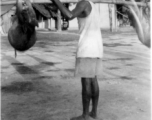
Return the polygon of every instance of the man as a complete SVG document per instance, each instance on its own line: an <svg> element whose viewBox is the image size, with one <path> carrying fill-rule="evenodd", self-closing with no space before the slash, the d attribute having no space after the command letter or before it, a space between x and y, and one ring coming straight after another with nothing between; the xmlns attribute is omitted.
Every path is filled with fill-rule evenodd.
<svg viewBox="0 0 152 120"><path fill-rule="evenodd" d="M80 31L80 37L78 45L76 57L76 61L75 76L77 76L81 77L82 87L82 99L83 111L82 115L71 119L72 120L89 120L97 118L97 108L99 96L99 88L98 84L97 77L98 76L102 74L102 64L103 50L103 46L101 32L100 28L98 11L96 10L95 5L91 2L86 0L82 0L78 2L74 10L70 11L66 8L63 5L59 0L53 0L53 1L57 6L63 15L66 19L71 20L75 18L78 18L78 22ZM92 100L92 110L90 113L89 110L90 100Z"/></svg>

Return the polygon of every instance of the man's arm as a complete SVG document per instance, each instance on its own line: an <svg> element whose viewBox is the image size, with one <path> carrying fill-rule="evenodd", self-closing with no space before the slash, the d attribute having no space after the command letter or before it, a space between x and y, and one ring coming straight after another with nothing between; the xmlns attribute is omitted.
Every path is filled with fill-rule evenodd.
<svg viewBox="0 0 152 120"><path fill-rule="evenodd" d="M57 6L58 8L66 19L71 20L75 18L76 17L77 17L82 14L82 11L83 13L86 8L88 4L88 2L86 1L82 1L78 2L75 9L71 11L64 6L59 0L52 0Z"/></svg>

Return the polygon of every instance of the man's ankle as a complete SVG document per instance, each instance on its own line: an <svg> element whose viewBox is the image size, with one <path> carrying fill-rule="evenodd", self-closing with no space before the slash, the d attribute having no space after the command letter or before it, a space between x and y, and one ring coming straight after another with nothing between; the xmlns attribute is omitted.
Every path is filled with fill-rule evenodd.
<svg viewBox="0 0 152 120"><path fill-rule="evenodd" d="M97 118L97 113L93 111L92 110L89 114L89 116L93 118Z"/></svg>
<svg viewBox="0 0 152 120"><path fill-rule="evenodd" d="M83 114L82 113L83 118L87 119L87 117L88 119L90 115L88 114L90 113L85 114L87 113Z"/></svg>

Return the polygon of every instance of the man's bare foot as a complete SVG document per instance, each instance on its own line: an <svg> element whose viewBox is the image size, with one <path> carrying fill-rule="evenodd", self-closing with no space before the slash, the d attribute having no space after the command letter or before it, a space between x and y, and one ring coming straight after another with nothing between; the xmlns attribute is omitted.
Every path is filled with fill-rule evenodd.
<svg viewBox="0 0 152 120"><path fill-rule="evenodd" d="M72 120L94 120L89 116L84 116L83 115L69 119Z"/></svg>
<svg viewBox="0 0 152 120"><path fill-rule="evenodd" d="M91 112L90 111L89 116L95 119L97 119L97 115L95 113Z"/></svg>

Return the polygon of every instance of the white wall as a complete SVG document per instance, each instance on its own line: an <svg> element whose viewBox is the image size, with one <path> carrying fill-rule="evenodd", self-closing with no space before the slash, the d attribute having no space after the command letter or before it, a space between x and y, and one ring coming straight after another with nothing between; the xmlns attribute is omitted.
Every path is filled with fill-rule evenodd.
<svg viewBox="0 0 152 120"><path fill-rule="evenodd" d="M100 17L99 15L100 23L101 28L105 29L109 29L110 27L109 15L109 11L108 4L96 4L96 7L99 11Z"/></svg>
<svg viewBox="0 0 152 120"><path fill-rule="evenodd" d="M78 23L77 18L74 19L69 22L69 28L67 29L78 29ZM76 4L75 4L71 6L70 5L69 9L72 10L75 8Z"/></svg>
<svg viewBox="0 0 152 120"><path fill-rule="evenodd" d="M100 15L99 18L101 22L100 23L101 28L106 29L110 29L110 25L109 12L109 8L108 4L102 4L96 3L95 5L98 10ZM73 29L78 29L78 24L77 19L73 19L75 20L70 21L70 23L69 27L70 25L69 30L70 28ZM113 4L112 11L112 24L113 22L112 26L113 24L113 29L114 29L116 25L115 26L116 20L115 11L115 7ZM74 9L75 7L75 5L71 6L70 5L70 10Z"/></svg>

